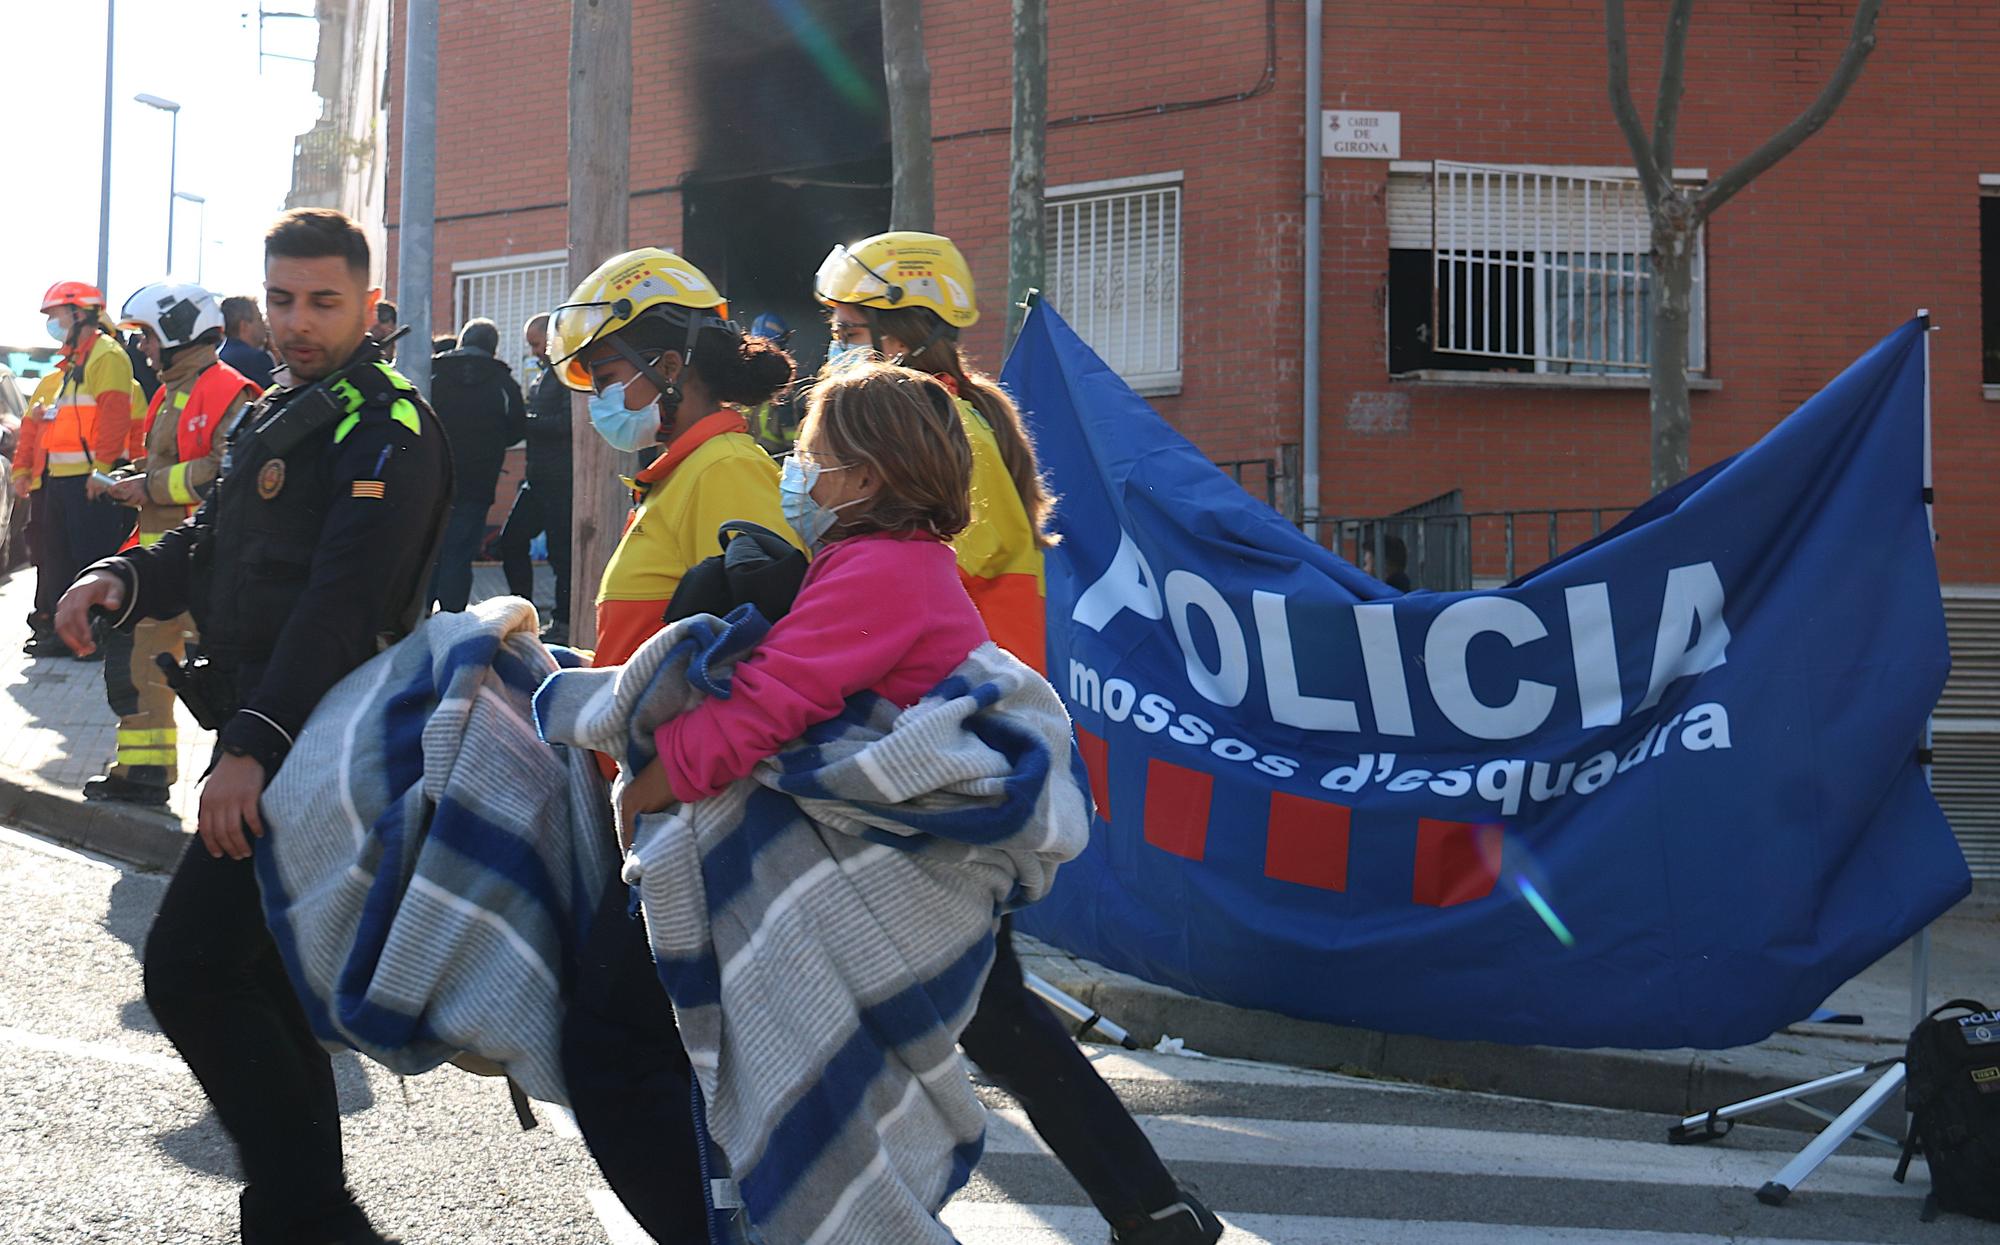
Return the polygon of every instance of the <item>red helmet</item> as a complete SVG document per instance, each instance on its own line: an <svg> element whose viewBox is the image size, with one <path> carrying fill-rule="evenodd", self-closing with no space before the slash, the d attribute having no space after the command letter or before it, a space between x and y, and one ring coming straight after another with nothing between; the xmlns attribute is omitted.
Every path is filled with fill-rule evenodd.
<svg viewBox="0 0 2000 1245"><path fill-rule="evenodd" d="M66 305L102 309L107 305L104 295L95 287L81 281L60 281L50 287L43 297L41 311L45 314L55 307Z"/></svg>

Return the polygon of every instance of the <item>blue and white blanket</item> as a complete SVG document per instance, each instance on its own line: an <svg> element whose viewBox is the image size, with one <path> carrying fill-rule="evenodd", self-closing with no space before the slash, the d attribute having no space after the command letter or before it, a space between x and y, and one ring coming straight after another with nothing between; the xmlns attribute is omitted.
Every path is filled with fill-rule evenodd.
<svg viewBox="0 0 2000 1245"><path fill-rule="evenodd" d="M638 888L652 946L705 1100L709 1133L728 1161L756 1231L770 1243L909 1245L953 1239L935 1215L967 1178L982 1149L985 1117L955 1046L992 962L996 914L1044 895L1058 865L1085 846L1088 806L1072 771L1070 721L1055 691L1035 672L989 642L920 703L903 711L871 694L855 698L840 718L816 727L718 796L640 819L623 876ZM671 625L618 669L561 671L535 698L544 737L622 757L620 785L654 756L653 729L710 695L728 695L728 668L763 635L763 621L746 608L725 621L702 616Z"/></svg>
<svg viewBox="0 0 2000 1245"><path fill-rule="evenodd" d="M268 834L255 844L254 857L269 925L317 1035L349 1045L402 1074L417 1074L466 1052L492 1061L536 1099L567 1102L559 1056L565 980L582 934L617 866L604 785L590 753L544 744L533 728L531 698L558 662L536 639L534 609L518 598L500 598L463 613L434 615L402 642L353 671L323 699L261 803Z"/></svg>

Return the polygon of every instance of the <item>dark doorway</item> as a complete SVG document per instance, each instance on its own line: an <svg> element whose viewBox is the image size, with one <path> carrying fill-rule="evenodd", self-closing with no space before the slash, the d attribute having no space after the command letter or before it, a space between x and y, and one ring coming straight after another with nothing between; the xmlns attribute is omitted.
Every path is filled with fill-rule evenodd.
<svg viewBox="0 0 2000 1245"><path fill-rule="evenodd" d="M727 292L735 320L748 327L758 314L775 313L794 331L789 346L805 375L823 363L828 335L810 283L831 247L887 229L891 175L879 5L845 0L698 0L693 26L699 54L692 59L701 109L697 163L684 180L683 250Z"/></svg>
<svg viewBox="0 0 2000 1245"><path fill-rule="evenodd" d="M1982 257L1983 361L1983 382L1988 385L2000 384L2000 197L1986 195L1980 199L1980 220Z"/></svg>
<svg viewBox="0 0 2000 1245"><path fill-rule="evenodd" d="M798 173L758 175L690 184L684 192L684 250L728 293L734 318L747 328L759 314L774 313L794 331L788 347L805 376L823 363L829 335L811 285L818 267L831 248L886 229L890 207L890 167L886 156Z"/></svg>

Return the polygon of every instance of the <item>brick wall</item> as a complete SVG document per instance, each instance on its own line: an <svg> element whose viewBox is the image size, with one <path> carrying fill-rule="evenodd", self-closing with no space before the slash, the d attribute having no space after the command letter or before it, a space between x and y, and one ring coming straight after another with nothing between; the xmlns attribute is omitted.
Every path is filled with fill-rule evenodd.
<svg viewBox="0 0 2000 1245"><path fill-rule="evenodd" d="M1708 232L1709 367L1722 389L1693 395L1697 467L1746 446L1920 305L1933 310L1940 559L1948 582L2000 583L2000 406L1981 399L1978 174L2000 172L1999 8L1915 3L1887 6L1875 55L1833 124L1719 213ZM1459 487L1470 510L1633 504L1647 491L1647 406L1644 392L1506 391L1390 381L1386 363L1386 162L1324 161L1322 507L1327 513L1382 514ZM1183 391L1154 405L1215 458L1259 457L1300 439L1302 0L1277 0L1275 81L1248 99L1183 111L1052 127L1048 139L1048 184L1183 171ZM1631 161L1606 104L1601 0L1406 1L1326 7L1324 106L1400 111L1404 159L1625 166ZM449 318L451 261L561 248L564 194L566 9L442 0L437 316ZM1265 73L1266 0L1075 0L1051 6L1049 116L1055 119L1254 92ZM996 370L1005 319L1007 136L948 137L1008 124L1011 76L1007 5L935 0L925 6L937 148L937 227L958 239L974 268L985 318L966 338L972 354ZM1798 112L1818 90L1844 45L1851 4L1713 0L1696 10L1678 165L1720 172ZM671 246L680 237L681 197L670 189L692 166L686 7L636 5L631 238ZM1631 2L1634 93L1649 116L1665 0ZM393 121L389 204L397 203Z"/></svg>

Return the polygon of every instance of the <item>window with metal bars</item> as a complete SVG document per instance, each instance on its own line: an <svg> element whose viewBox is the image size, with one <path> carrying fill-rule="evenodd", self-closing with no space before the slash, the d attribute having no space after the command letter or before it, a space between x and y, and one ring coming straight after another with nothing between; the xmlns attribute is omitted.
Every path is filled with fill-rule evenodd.
<svg viewBox="0 0 2000 1245"><path fill-rule="evenodd" d="M1389 364L1395 375L1435 370L1643 376L1647 371L1651 325L1650 224L1639 182L1602 171L1548 166L1493 166L1437 161L1416 169L1391 169L1388 200L1390 221ZM1705 372L1705 284L1703 240L1697 237L1689 371Z"/></svg>
<svg viewBox="0 0 2000 1245"><path fill-rule="evenodd" d="M560 251L454 263L454 333L471 318L484 317L494 321L500 332L499 357L508 362L525 388L537 365L525 345L521 332L530 319L555 308L568 294L566 253Z"/></svg>
<svg viewBox="0 0 2000 1245"><path fill-rule="evenodd" d="M1177 393L1181 386L1181 173L1052 188L1045 199L1046 298L1104 361L1140 394Z"/></svg>

